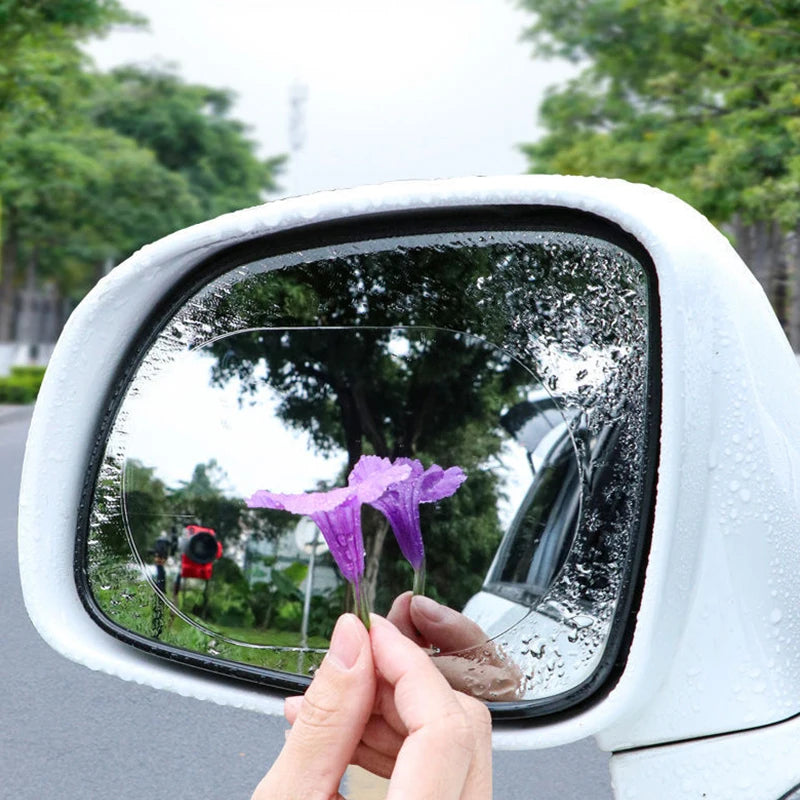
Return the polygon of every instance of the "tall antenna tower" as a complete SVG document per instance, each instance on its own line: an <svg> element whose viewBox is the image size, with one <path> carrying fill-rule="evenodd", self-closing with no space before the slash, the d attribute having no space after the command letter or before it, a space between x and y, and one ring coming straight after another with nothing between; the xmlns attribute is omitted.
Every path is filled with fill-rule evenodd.
<svg viewBox="0 0 800 800"><path fill-rule="evenodd" d="M300 193L297 184L297 167L298 157L306 142L306 111L309 93L308 85L304 81L296 80L292 84L289 91L289 103L288 130L290 154L289 169L290 180L289 181L291 193Z"/></svg>
<svg viewBox="0 0 800 800"><path fill-rule="evenodd" d="M295 81L290 88L289 101L289 141L292 154L298 153L304 145L306 137L306 109L309 93L308 85L303 82Z"/></svg>

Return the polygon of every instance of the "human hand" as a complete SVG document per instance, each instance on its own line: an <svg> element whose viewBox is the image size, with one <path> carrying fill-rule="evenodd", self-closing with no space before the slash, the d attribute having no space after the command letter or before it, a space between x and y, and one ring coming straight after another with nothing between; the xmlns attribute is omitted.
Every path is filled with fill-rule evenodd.
<svg viewBox="0 0 800 800"><path fill-rule="evenodd" d="M354 749L351 761L375 774L391 778L387 800L491 800L491 723L488 711L482 703L453 690L432 664L429 656L385 620L373 615L370 636L374 668L378 675L378 688L371 717L360 729L360 742ZM296 726L303 717L306 700L290 697L286 704L286 718ZM298 795L268 795L272 799L310 797L329 798L337 795ZM326 675L320 667L311 688ZM267 794L254 796L253 800L266 800ZM320 759L321 750L317 750L315 758ZM340 704L350 706L348 698ZM301 763L294 769L305 769Z"/></svg>
<svg viewBox="0 0 800 800"><path fill-rule="evenodd" d="M287 711L291 706L292 714L286 713L292 726L283 749L272 767L256 788L251 800L343 800L337 790L345 770L352 760L374 706L376 690L376 681L369 636L362 623L353 614L346 614L339 619L334 630L329 650L304 696L287 699Z"/></svg>
<svg viewBox="0 0 800 800"><path fill-rule="evenodd" d="M387 617L404 635L423 648L433 647L437 652L432 661L454 689L485 701L506 702L518 699L523 691L524 680L521 670L502 653L477 624L462 614L427 597L406 592L396 598Z"/></svg>

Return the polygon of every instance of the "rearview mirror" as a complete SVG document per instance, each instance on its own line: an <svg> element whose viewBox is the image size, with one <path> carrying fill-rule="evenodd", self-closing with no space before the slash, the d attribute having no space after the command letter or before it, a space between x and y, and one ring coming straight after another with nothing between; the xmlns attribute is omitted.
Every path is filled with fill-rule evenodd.
<svg viewBox="0 0 800 800"><path fill-rule="evenodd" d="M95 622L119 640L160 656L273 687L301 690L324 654L336 617L353 606L354 597L320 531L308 518L247 504L257 491L297 493L342 487L362 455L460 468L467 478L454 495L421 507L427 594L438 603L439 622L424 617L408 595L414 575L381 511L365 503L360 518L366 555L360 582L368 604L419 638L455 686L489 702L498 717L549 714L584 702L614 682L624 661L647 545L656 461L658 410L658 327L652 264L637 241L591 215L546 208L487 208L385 214L295 229L229 246L200 263L162 299L129 346L97 434L75 549L79 593Z"/></svg>
<svg viewBox="0 0 800 800"><path fill-rule="evenodd" d="M713 755L716 743L793 730L799 709L796 660L797 559L800 369L767 299L726 239L685 203L649 187L596 179L522 175L368 187L270 203L179 232L137 253L100 283L70 318L48 367L31 424L20 492L19 555L25 605L40 634L59 652L91 668L202 699L280 715L285 692L303 690L325 650L333 617L368 603L426 650L452 685L488 702L494 717L494 746L539 749L597 735L620 785L645 786L657 762L664 796L671 796L675 767L689 747Z"/></svg>

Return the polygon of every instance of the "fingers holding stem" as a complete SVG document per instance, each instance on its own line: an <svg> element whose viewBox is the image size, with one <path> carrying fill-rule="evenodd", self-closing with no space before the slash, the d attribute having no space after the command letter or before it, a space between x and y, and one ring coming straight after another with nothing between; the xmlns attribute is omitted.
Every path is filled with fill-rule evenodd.
<svg viewBox="0 0 800 800"><path fill-rule="evenodd" d="M351 762L375 703L376 678L368 633L355 615L345 614L336 624L328 653L322 662L314 680L303 697L287 701L287 717L291 709L293 725L284 747L275 763L255 791L252 800L293 800L298 797L336 797L339 784L347 765Z"/></svg>
<svg viewBox="0 0 800 800"><path fill-rule="evenodd" d="M433 665L429 656L383 618L373 615L370 636L375 667L393 691L397 713L407 733L396 759L387 800L396 800L412 796L420 800L482 800L491 798L490 721L488 711L483 704L456 693ZM435 762L436 770L429 769Z"/></svg>

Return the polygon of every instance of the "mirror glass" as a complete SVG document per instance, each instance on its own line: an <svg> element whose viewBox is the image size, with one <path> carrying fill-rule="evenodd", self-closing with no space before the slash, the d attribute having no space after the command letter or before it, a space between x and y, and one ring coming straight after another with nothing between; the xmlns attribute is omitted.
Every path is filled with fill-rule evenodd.
<svg viewBox="0 0 800 800"><path fill-rule="evenodd" d="M425 234L329 246L246 260L190 295L152 341L127 388L107 440L96 483L85 550L85 574L94 605L107 621L142 645L198 657L249 677L303 683L320 663L337 616L364 604L391 619L429 651L452 684L492 703L534 706L586 686L602 662L619 609L625 606L645 504L649 335L648 276L641 264L623 248L595 236L556 230ZM364 559L342 537L338 513L361 525ZM312 492L336 511L312 512L293 496ZM401 528L418 514L422 543ZM379 465L381 475L360 481L360 465Z"/></svg>

